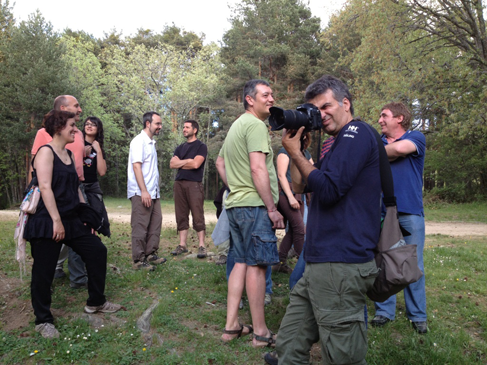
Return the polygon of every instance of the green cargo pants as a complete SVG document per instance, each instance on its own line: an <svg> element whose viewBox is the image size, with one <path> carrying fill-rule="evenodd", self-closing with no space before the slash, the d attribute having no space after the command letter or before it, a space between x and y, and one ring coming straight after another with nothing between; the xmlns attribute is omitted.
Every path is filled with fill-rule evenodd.
<svg viewBox="0 0 487 365"><path fill-rule="evenodd" d="M366 364L365 358L367 351L367 334L364 319L364 306L366 302L366 292L372 285L378 273L375 260L364 264L326 263L307 263L303 276L294 287L290 295L290 302L280 327L277 338L277 351L280 365L288 365L309 364L310 356L309 352L313 344L320 341L322 349L323 364Z"/></svg>

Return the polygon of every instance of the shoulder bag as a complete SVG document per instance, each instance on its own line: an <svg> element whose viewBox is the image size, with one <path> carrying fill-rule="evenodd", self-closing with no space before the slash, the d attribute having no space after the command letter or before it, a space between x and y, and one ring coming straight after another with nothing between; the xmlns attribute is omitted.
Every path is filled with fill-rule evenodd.
<svg viewBox="0 0 487 365"><path fill-rule="evenodd" d="M386 208L386 214L383 223L379 241L375 253L375 258L379 273L371 289L367 292L367 296L372 300L376 302L383 302L393 295L398 293L410 284L415 282L421 278L423 274L418 265L416 244L406 244L404 236L411 235L399 225L398 215L396 201L394 193L393 179L389 161L382 141L378 133L374 128L370 127L377 140L379 152L381 183L384 196L383 201Z"/></svg>

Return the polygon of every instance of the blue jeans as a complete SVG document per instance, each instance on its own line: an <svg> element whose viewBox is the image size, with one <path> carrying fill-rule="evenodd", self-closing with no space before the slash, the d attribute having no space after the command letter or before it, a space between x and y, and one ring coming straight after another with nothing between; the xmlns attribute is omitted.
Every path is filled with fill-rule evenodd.
<svg viewBox="0 0 487 365"><path fill-rule="evenodd" d="M256 250L262 249L263 244L267 249L264 256L270 261L275 264L279 261L277 249L277 238L273 229L265 207L243 207L241 208L232 208L227 210L230 228L230 247L227 258L227 281L236 262L251 264L255 263L256 255ZM272 294L272 283L271 276L272 270L271 265L267 265L266 274L266 294Z"/></svg>
<svg viewBox="0 0 487 365"><path fill-rule="evenodd" d="M85 264L80 256L71 248L69 248L68 257L68 268L69 272L70 282L76 284L86 284L88 281L88 276L86 271Z"/></svg>
<svg viewBox="0 0 487 365"><path fill-rule="evenodd" d="M423 275L418 281L410 285L404 289L404 294L406 309L406 314L409 319L414 322L422 322L427 320L426 307L425 276ZM425 239L425 225L424 216L416 215L408 215L400 214L399 219L400 225L412 234L410 236L404 237L407 244L417 244L417 249L418 265L424 275L424 268L423 255ZM380 315L395 320L396 296L392 296L383 303L375 303L376 315Z"/></svg>
<svg viewBox="0 0 487 365"><path fill-rule="evenodd" d="M273 293L272 288L273 283L272 282L271 275L272 271L271 266L268 266L266 270L265 279L266 277L266 288L265 293L267 294L271 294ZM227 282L233 268L235 264L235 261L230 252L227 256L226 270Z"/></svg>
<svg viewBox="0 0 487 365"><path fill-rule="evenodd" d="M305 268L305 262L303 256L306 243L306 231L305 235L302 251L294 268L290 276L289 282L290 290L292 290L295 285L303 275ZM308 208L306 198L306 194L303 194L303 200L304 208L303 221L305 225L307 224Z"/></svg>
<svg viewBox="0 0 487 365"><path fill-rule="evenodd" d="M236 263L244 263L251 266L269 266L279 263L277 247L277 238L272 227L273 224L269 217L265 207L237 207L235 208L227 209L230 229L230 246L229 255L231 254Z"/></svg>
<svg viewBox="0 0 487 365"><path fill-rule="evenodd" d="M291 291L293 288L299 280L303 275L305 268L305 263L303 255L304 255L304 250L306 243L306 237L305 235L305 240L304 242L303 249L293 270L293 271L290 276L289 281L289 285Z"/></svg>

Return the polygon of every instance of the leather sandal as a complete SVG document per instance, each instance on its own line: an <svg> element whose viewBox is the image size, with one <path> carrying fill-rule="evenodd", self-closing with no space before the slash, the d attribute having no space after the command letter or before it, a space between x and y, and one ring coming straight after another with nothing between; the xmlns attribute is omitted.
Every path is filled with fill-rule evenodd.
<svg viewBox="0 0 487 365"><path fill-rule="evenodd" d="M259 348L268 347L274 348L276 345L276 340L277 336L271 331L269 329L269 337L260 336L255 334L254 333L253 337L255 340L260 342L264 342L264 344L254 344L254 342L252 342L252 346L255 348Z"/></svg>
<svg viewBox="0 0 487 365"><path fill-rule="evenodd" d="M237 336L229 340L222 339L223 342L229 342L235 339L237 339L241 337L249 335L253 333L253 327L250 325L244 325L240 324L241 328L237 330L231 330L223 329L223 334L233 335L237 335ZM246 328L250 331L247 333L243 333L244 328Z"/></svg>

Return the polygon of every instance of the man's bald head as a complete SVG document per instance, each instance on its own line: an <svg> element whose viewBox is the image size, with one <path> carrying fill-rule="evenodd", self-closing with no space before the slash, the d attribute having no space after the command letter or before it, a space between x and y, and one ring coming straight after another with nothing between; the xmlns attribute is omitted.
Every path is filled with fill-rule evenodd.
<svg viewBox="0 0 487 365"><path fill-rule="evenodd" d="M61 95L57 97L56 97L54 101L54 104L53 109L56 110L62 110L71 112L75 114L75 119L77 123L79 121L82 110L79 104L79 103L75 97L70 95Z"/></svg>

